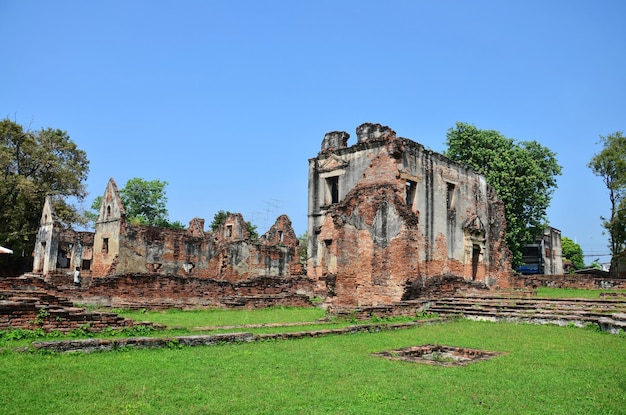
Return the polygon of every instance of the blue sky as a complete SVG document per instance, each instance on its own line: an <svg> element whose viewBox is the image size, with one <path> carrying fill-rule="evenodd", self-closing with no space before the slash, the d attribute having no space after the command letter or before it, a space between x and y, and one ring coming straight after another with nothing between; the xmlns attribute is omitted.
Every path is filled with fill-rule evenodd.
<svg viewBox="0 0 626 415"><path fill-rule="evenodd" d="M602 181L585 166L599 149L598 136L626 130L626 2L622 1L350 1L106 1L55 1L3 0L0 4L2 50L0 114L34 129L48 127L64 129L90 159L87 208L95 197L102 194L110 176L122 187L131 178L166 180L170 219L187 223L194 217L212 218L219 209L240 212L264 233L280 213L288 214L298 235L306 231L308 159L317 156L324 133L336 130L348 131L355 142L355 128L363 122L381 123L437 152L445 150L445 132L459 120L521 140L535 140L555 151L563 170L548 213L550 224L583 246L587 262L610 259L599 216L609 214L609 198Z"/></svg>

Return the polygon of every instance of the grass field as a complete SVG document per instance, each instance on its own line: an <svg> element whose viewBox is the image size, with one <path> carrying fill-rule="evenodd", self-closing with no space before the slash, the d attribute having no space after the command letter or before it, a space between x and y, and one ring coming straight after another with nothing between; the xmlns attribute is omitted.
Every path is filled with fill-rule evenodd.
<svg viewBox="0 0 626 415"><path fill-rule="evenodd" d="M619 293L621 294L626 293L626 290L608 290L596 289L592 290L578 289L561 288L539 287L537 290L537 297L542 298L571 298L594 299L600 298L600 293Z"/></svg>
<svg viewBox="0 0 626 415"><path fill-rule="evenodd" d="M178 327L190 329L197 327L256 324L279 323L312 322L325 317L325 311L320 308L270 307L261 309L217 309L189 310L184 311L178 310L150 311L118 310L120 315L138 321L149 321L165 325L169 327Z"/></svg>
<svg viewBox="0 0 626 415"><path fill-rule="evenodd" d="M397 331L206 347L135 350L88 354L43 354L19 353L6 348L0 355L0 413L9 414L313 414L626 414L626 337L605 334L594 330L563 327L480 322L459 320ZM505 352L503 356L464 367L442 367L381 359L370 354L374 352L420 344L441 344ZM199 317L203 324L214 324L211 315ZM301 313L298 309L285 309L279 312Z"/></svg>

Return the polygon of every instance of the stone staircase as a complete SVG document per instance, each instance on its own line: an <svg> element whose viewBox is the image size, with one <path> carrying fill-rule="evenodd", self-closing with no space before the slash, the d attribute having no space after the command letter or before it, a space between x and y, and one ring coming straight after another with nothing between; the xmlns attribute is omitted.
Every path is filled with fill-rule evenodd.
<svg viewBox="0 0 626 415"><path fill-rule="evenodd" d="M583 327L589 324L597 325L602 330L615 334L626 330L626 299L559 299L519 298L492 296L464 297L449 297L432 300L426 308L429 312L438 314L442 316L462 316L468 319L490 321L517 321L538 324L554 324L563 326L572 325L579 327Z"/></svg>
<svg viewBox="0 0 626 415"><path fill-rule="evenodd" d="M0 283L0 330L23 329L41 329L46 332L60 331L64 333L79 329L92 332L98 332L109 328L120 329L137 326L150 326L154 328L160 328L160 326L152 323L138 322L124 318L114 313L93 311L75 306L73 302L51 290L47 284L36 277L29 276L16 278L4 278Z"/></svg>

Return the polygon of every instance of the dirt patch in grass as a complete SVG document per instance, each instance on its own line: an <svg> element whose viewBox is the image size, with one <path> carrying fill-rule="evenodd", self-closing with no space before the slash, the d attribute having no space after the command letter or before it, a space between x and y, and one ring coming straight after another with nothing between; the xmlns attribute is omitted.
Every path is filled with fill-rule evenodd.
<svg viewBox="0 0 626 415"><path fill-rule="evenodd" d="M503 354L503 353L451 346L439 345L432 345L422 345L373 353L374 356L382 357L393 360L401 360L413 362L445 366L461 366L492 358Z"/></svg>

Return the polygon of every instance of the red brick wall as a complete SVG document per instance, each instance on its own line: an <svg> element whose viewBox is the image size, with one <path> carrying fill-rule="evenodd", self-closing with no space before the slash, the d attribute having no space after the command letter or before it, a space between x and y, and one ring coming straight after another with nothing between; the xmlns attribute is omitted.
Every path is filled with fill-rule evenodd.
<svg viewBox="0 0 626 415"><path fill-rule="evenodd" d="M314 287L312 281L302 277L291 278L257 277L243 281L233 282L204 278L169 276L162 276L151 274L130 274L93 279L90 287L84 290L71 290L67 292L75 302L99 304L113 307L150 308L215 306L247 304L262 306L275 304L294 305L309 305L309 295L313 295Z"/></svg>

